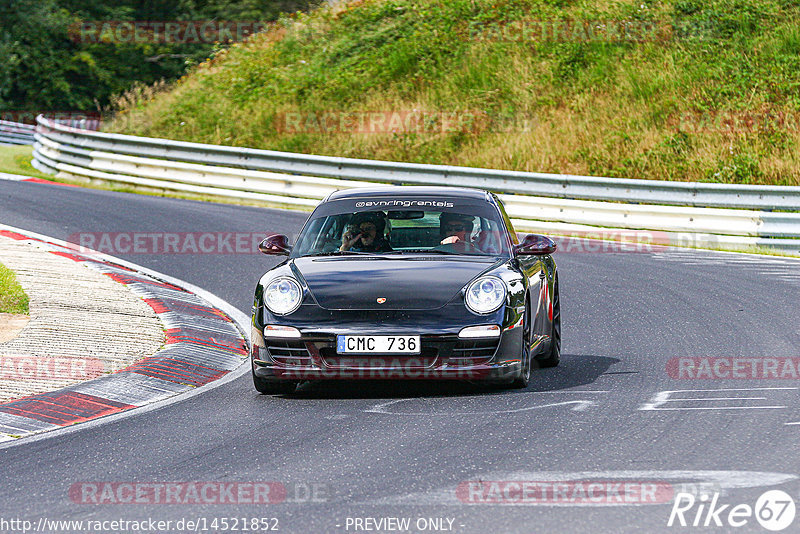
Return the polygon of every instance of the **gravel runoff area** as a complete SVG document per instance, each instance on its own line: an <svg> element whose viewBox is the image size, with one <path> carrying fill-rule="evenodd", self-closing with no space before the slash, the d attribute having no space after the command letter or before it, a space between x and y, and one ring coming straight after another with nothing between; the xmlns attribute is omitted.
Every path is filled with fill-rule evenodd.
<svg viewBox="0 0 800 534"><path fill-rule="evenodd" d="M123 369L133 363L158 351L165 343L164 327L152 308L122 284L73 260L49 251L35 242L20 241L0 236L0 262L16 273L17 279L29 297L30 320L13 339L0 343L0 403L65 387Z"/></svg>

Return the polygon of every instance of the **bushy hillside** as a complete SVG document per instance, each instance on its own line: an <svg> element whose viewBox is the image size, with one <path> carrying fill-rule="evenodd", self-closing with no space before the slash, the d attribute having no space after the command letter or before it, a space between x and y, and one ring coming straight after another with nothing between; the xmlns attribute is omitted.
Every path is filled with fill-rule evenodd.
<svg viewBox="0 0 800 534"><path fill-rule="evenodd" d="M796 0L689 0L618 2L553 0L363 0L284 19L273 30L216 55L167 90L130 92L118 102L122 110L111 128L124 133L328 155L636 178L800 185L800 3Z"/></svg>

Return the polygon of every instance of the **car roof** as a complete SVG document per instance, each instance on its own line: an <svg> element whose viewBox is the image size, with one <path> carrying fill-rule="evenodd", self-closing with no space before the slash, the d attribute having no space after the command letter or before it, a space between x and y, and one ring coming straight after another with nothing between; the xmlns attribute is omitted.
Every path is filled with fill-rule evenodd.
<svg viewBox="0 0 800 534"><path fill-rule="evenodd" d="M491 197L487 191L476 189L454 187L434 186L375 186L342 190L338 190L332 193L327 197L327 201L358 198L392 197L403 196L415 196L461 198L467 198L490 201Z"/></svg>

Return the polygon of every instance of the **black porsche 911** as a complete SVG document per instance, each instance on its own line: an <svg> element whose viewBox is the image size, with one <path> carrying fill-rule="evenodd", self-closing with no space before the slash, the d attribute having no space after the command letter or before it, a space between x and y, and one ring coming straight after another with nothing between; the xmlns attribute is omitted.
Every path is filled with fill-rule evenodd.
<svg viewBox="0 0 800 534"><path fill-rule="evenodd" d="M560 357L561 327L558 275L552 255L557 245L545 236L530 234L520 242L500 201L494 194L478 190L442 187L383 187L338 190L323 200L310 216L292 247L285 235L270 234L258 247L265 255L288 255L288 259L263 275L256 287L252 321L251 365L255 388L262 393L290 393L301 381L335 379L453 379L527 387L533 368L557 366Z"/></svg>

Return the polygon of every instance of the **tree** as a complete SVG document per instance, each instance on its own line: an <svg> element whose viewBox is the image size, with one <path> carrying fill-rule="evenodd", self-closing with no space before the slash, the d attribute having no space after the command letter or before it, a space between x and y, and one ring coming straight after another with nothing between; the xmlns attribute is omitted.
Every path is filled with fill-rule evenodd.
<svg viewBox="0 0 800 534"><path fill-rule="evenodd" d="M184 43L138 42L110 39L100 42L80 38L80 33L75 31L82 21L194 21L207 20L230 21L274 21L281 12L309 8L315 0L120 0L112 4L100 0L6 0L0 8L0 65L0 112L17 111L99 111L108 106L113 96L126 90L136 82L151 84L162 79L171 80L181 76L189 66L203 60L213 49L214 43Z"/></svg>

